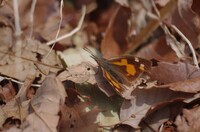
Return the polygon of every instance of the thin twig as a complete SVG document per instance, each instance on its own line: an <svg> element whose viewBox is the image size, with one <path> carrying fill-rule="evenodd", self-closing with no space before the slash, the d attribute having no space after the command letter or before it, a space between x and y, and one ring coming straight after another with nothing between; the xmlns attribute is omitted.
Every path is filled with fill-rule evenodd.
<svg viewBox="0 0 200 132"><path fill-rule="evenodd" d="M15 79L8 77L2 76L2 78L9 80L18 84L23 85L25 83L20 81L19 81ZM31 86L36 87L40 87L42 85L38 84L31 84Z"/></svg>
<svg viewBox="0 0 200 132"><path fill-rule="evenodd" d="M32 2L30 12L30 33L28 41L30 41L32 36L33 31L34 19L35 5L36 7L37 0L32 0Z"/></svg>
<svg viewBox="0 0 200 132"><path fill-rule="evenodd" d="M61 0L60 3L60 20L57 33L56 34L55 40L57 39L60 32L61 24L62 26L63 16L63 12L62 14L63 10L63 6L64 8L63 1L64 0ZM55 41L49 51L48 54L43 58L47 58L53 49L56 43L56 41Z"/></svg>
<svg viewBox="0 0 200 132"><path fill-rule="evenodd" d="M191 43L185 36L175 25L171 25L170 27L174 29L183 39L188 45L192 53L194 64L197 69L199 69L199 67L197 59L194 48L193 47Z"/></svg>
<svg viewBox="0 0 200 132"><path fill-rule="evenodd" d="M57 39L47 42L46 45L52 45L54 43L64 39L70 37L80 30L81 26L82 28L83 21L85 17L86 12L86 8L84 5L82 8L82 15L78 23L78 26L70 32L62 36L57 38Z"/></svg>
<svg viewBox="0 0 200 132"><path fill-rule="evenodd" d="M15 55L17 56L21 56L22 52L22 41L20 36L22 32L21 29L20 23L19 10L18 0L13 0L14 16L15 20L14 18L15 26L15 41L14 45L15 44L13 48L16 48L12 50L15 50ZM20 70L21 72L23 68L22 64L22 60L19 58L15 58L15 63L16 65L15 70L15 74L17 74ZM21 74L18 74L18 76L21 76Z"/></svg>
<svg viewBox="0 0 200 132"><path fill-rule="evenodd" d="M150 13L149 13L151 18L156 19L158 22L159 20L159 23L161 27L165 33L169 37L173 40L174 43L169 43L169 44L171 47L175 52L178 57L181 58L184 56L184 53L180 51L182 51L179 45L180 44L169 30L166 25L162 22L160 18L161 16L159 11L156 6L154 1L152 0L151 1L153 8L154 9L156 14Z"/></svg>
<svg viewBox="0 0 200 132"><path fill-rule="evenodd" d="M159 10L158 10L154 1L155 0L150 0L152 4L153 8L155 11L156 15L160 18L161 16Z"/></svg>
<svg viewBox="0 0 200 132"><path fill-rule="evenodd" d="M148 39L149 37L156 28L159 27L160 23L160 21L152 19L153 20L149 21L147 25L137 34L135 38L132 42L132 44L130 48L124 53L127 54L131 54L139 47L142 42L146 41L147 37ZM162 20L166 18L170 13L170 11L174 9L176 5L177 1L175 0L170 0L166 5L165 7L160 10L160 18L158 19Z"/></svg>
<svg viewBox="0 0 200 132"><path fill-rule="evenodd" d="M15 24L15 30L16 28L15 33L16 36L20 36L22 32L21 30L20 21L19 13L18 6L18 0L13 0L13 4L14 12L15 22L14 20Z"/></svg>
<svg viewBox="0 0 200 132"><path fill-rule="evenodd" d="M57 69L61 70L63 68L58 66L53 66L39 61L35 60L34 60L20 56L16 56L16 55L5 51L5 52L0 50L0 53L11 56L22 59L23 60L29 61L34 63L35 64L40 64L48 67Z"/></svg>
<svg viewBox="0 0 200 132"><path fill-rule="evenodd" d="M199 67L196 55L193 47L191 43L181 31L174 25L170 24L169 26L175 30L182 38L188 45L192 53L194 64L197 69L199 69ZM160 16L161 18L160 13L157 8L154 1L152 0L151 1L152 5L158 17L158 19L157 19L160 23L160 25L163 29L165 33L169 35L173 40L178 41L176 40L175 39L175 38L170 32L167 28L167 27L163 21L162 23L162 19L161 21ZM182 54L175 49L177 52L176 53Z"/></svg>

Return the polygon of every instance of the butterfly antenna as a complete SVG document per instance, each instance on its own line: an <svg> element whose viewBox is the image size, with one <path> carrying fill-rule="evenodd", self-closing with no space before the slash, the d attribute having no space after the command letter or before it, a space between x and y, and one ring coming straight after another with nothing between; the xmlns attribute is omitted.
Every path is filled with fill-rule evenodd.
<svg viewBox="0 0 200 132"><path fill-rule="evenodd" d="M84 48L83 49L89 53L93 59L97 60L99 58L97 57L96 57L92 51L86 47Z"/></svg>

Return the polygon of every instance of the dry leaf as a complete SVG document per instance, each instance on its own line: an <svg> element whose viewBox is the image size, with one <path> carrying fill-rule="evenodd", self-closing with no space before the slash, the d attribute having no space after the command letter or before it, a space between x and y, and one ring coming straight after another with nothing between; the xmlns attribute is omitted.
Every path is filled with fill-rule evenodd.
<svg viewBox="0 0 200 132"><path fill-rule="evenodd" d="M151 109L149 111L147 115L142 121L140 124L140 125L143 129L143 130L147 131L149 130L149 126L153 129L155 130L159 130L159 127L166 122L169 121L173 120L181 111L185 103L183 102L184 98L176 98L176 99L168 101L169 102L162 102L158 105L157 105ZM147 124L148 124L148 126L146 125Z"/></svg>
<svg viewBox="0 0 200 132"><path fill-rule="evenodd" d="M200 85L199 80L200 72L193 66L189 64L180 62L176 64L165 62L157 62L158 65L152 68L152 72L151 77L159 82L165 85L159 85L162 87L169 87L171 90L184 92L193 93L198 93L196 92L200 91L199 86Z"/></svg>
<svg viewBox="0 0 200 132"><path fill-rule="evenodd" d="M81 64L68 67L67 69L59 74L58 77L61 81L68 80L70 80L76 83L87 83L85 82L89 83L94 84L96 83L95 76L95 75L97 71L94 66L91 65L93 64L86 62L85 62L81 63Z"/></svg>
<svg viewBox="0 0 200 132"><path fill-rule="evenodd" d="M58 3L56 0L50 0L47 2L44 0L39 0L41 1L37 1L35 8L34 16L33 17L34 19L33 30L39 31L37 30L40 29L44 26L47 21L48 18L52 16L52 14L59 10ZM29 27L28 29L30 30L30 24L30 10L32 2L31 0L19 0L19 11L22 25L23 29L25 27ZM31 31L27 32L30 33L30 32Z"/></svg>
<svg viewBox="0 0 200 132"><path fill-rule="evenodd" d="M22 46L22 51L21 56L16 56L15 53L16 53L15 48L12 52L10 45L7 44L10 40L5 44L1 45L0 46L0 50L1 64L0 71L1 73L10 77L15 78L22 81L25 80L26 76L30 74L33 75L39 76L41 70L44 74L48 74L50 72L48 71L56 72L60 70L61 68L61 64L58 58L55 53L55 51L52 51L47 58L42 58L45 56L46 56L50 49L47 45L43 45L38 41L34 40L30 40L28 44L26 39L22 41L23 45ZM21 63L19 64L16 61L16 59L19 59ZM17 70L16 69L19 65L21 66L21 68ZM12 69L14 70L9 70Z"/></svg>
<svg viewBox="0 0 200 132"><path fill-rule="evenodd" d="M22 125L23 131L41 131L48 132L50 131L55 132L57 131L57 127L59 120L60 116L59 118L58 112L60 111L60 106L63 106L65 100L66 94L64 87L60 81L56 78L55 74L50 73L52 74L48 75L44 81L41 86L37 91L36 94L31 101L31 107L33 112L28 115Z"/></svg>
<svg viewBox="0 0 200 132"><path fill-rule="evenodd" d="M28 114L28 109L30 100L27 100L26 95L26 90L28 89L32 82L33 77L31 76L29 76L25 81L23 85L21 86L19 91L15 97L16 98L14 98L8 102L7 102L5 106L1 106L0 119L0 125L2 125L5 120L9 117L13 117L18 118L21 120L23 120Z"/></svg>
<svg viewBox="0 0 200 132"><path fill-rule="evenodd" d="M155 3L160 5L161 6L165 6L169 1L170 0L155 0Z"/></svg>
<svg viewBox="0 0 200 132"><path fill-rule="evenodd" d="M17 93L19 89L18 90L18 85L14 85L14 83L10 81L6 80L3 80L0 82L5 81L5 83L0 89L0 95L2 96L1 99L5 101L6 102L7 102L13 99Z"/></svg>
<svg viewBox="0 0 200 132"><path fill-rule="evenodd" d="M125 51L128 45L127 39L128 33L128 24L127 22L130 17L131 13L130 14L131 10L129 8L120 6L116 6L115 9L114 15L112 15L112 16L109 23L105 33L105 35L102 41L101 46L101 50L104 57L105 58L109 58L120 55L121 54ZM110 52L110 49L112 49L112 52ZM124 26L121 26L122 25Z"/></svg>
<svg viewBox="0 0 200 132"><path fill-rule="evenodd" d="M14 118L15 117L10 117L6 119L3 125L3 126L2 130L5 131L9 130L10 131L9 129L14 127L15 128L19 128L21 124L21 123L20 119Z"/></svg>
<svg viewBox="0 0 200 132"><path fill-rule="evenodd" d="M66 50L62 52L58 52L58 54L65 63L68 66L72 66L80 64L80 63L88 61L95 65L97 64L95 60L90 57L92 55L86 51L81 47L77 47L79 48L69 48ZM100 54L95 49L91 47L86 47L96 55Z"/></svg>
<svg viewBox="0 0 200 132"><path fill-rule="evenodd" d="M0 124L1 126L8 117L13 117L18 118L22 120L28 115L28 111L29 105L30 100L27 100L22 102L18 102L16 101L18 100L14 99L10 101L5 104L7 105L1 106L0 115ZM20 108L19 106L20 104Z"/></svg>
<svg viewBox="0 0 200 132"><path fill-rule="evenodd" d="M198 4L199 6L199 3L200 5L199 0L193 0L192 7L191 7L194 12L196 12L200 17L200 12Z"/></svg>
<svg viewBox="0 0 200 132"><path fill-rule="evenodd" d="M140 44L145 42L149 38L153 31L159 27L160 23L157 19L152 19L152 20L148 22L146 26L136 35L132 42L132 45L131 46L126 53L131 53L140 46ZM177 1L176 0L172 0L170 1L169 1L165 7L160 10L160 20L166 19L169 15L171 15L174 10L174 9L176 6Z"/></svg>
<svg viewBox="0 0 200 132"><path fill-rule="evenodd" d="M136 55L140 57L145 58L150 60L151 59L155 59L161 61L168 61L172 62L177 61L179 60L175 53L174 52L170 47L169 44L168 46L164 37L162 37L157 40L151 43L147 46L142 48Z"/></svg>
<svg viewBox="0 0 200 132"><path fill-rule="evenodd" d="M199 33L200 25L199 18L191 9L192 2L193 0L184 1L180 0L178 0L178 4L177 7L172 16L172 20L171 18L172 24L173 24L188 38L195 48L197 48L199 43L200 42L198 38L199 38Z"/></svg>
<svg viewBox="0 0 200 132"><path fill-rule="evenodd" d="M30 88L33 81L35 77L31 75L28 75L24 82L24 83L21 87L18 93L17 92L16 98L20 100L22 102L26 100L28 100L27 97L27 93Z"/></svg>
<svg viewBox="0 0 200 132"><path fill-rule="evenodd" d="M196 132L200 130L200 126L199 121L200 123L200 119L199 116L200 118L199 112L200 114L200 107L198 106L195 107L191 109L183 109L183 111L182 115L177 116L175 123L177 126L177 130L183 132Z"/></svg>
<svg viewBox="0 0 200 132"><path fill-rule="evenodd" d="M120 119L124 125L125 124L132 126L134 128L139 128L139 124L142 120L145 116L146 117L148 111L155 106L161 103L162 103L173 100L177 98L187 98L192 96L194 94L178 93L174 92L166 88L164 89L152 88L148 90L140 89L136 89L133 94L133 96L136 98L129 100L125 100L122 105L121 107L120 114Z"/></svg>
<svg viewBox="0 0 200 132"><path fill-rule="evenodd" d="M115 0L115 2L122 6L129 7L129 4L127 0Z"/></svg>
<svg viewBox="0 0 200 132"><path fill-rule="evenodd" d="M108 97L103 93L97 87L89 85L88 85L84 87L82 86L76 87L82 96L83 95L89 97L90 100L94 106L98 106L99 112L95 122L96 122L101 126L111 126L111 127L119 122L120 122L119 119L118 111L121 105L122 99L117 96ZM104 130L103 128L100 129Z"/></svg>
<svg viewBox="0 0 200 132"><path fill-rule="evenodd" d="M157 65L152 67L152 69L151 76L153 80L156 80L162 84L166 84L180 81L184 81L188 79L189 79L193 72L197 70L196 69L193 65L186 63L180 62L176 63L162 62L157 62Z"/></svg>
<svg viewBox="0 0 200 132"><path fill-rule="evenodd" d="M95 122L98 110L96 107L91 109L88 111L85 109L89 106L89 102L81 102L78 96L79 96L78 93L74 92L73 92L70 90L67 91L68 95L69 95L66 100L66 104L63 106L61 110L62 116L60 127L60 131L62 132L71 131L78 131L82 132L89 131L93 132L97 131L97 125Z"/></svg>

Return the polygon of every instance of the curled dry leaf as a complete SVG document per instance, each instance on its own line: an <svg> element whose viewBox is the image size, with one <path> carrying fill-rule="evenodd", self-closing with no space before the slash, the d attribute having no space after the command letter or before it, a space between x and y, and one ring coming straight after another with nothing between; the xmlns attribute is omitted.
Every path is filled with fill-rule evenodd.
<svg viewBox="0 0 200 132"><path fill-rule="evenodd" d="M68 66L72 66L80 64L80 63L88 61L94 64L96 64L96 62L90 57L91 55L86 51L82 48L78 48L80 47L76 48L70 48L62 52L57 52L58 54L65 63ZM97 50L95 50L95 49L91 47L86 47L96 55L97 54L98 54Z"/></svg>
<svg viewBox="0 0 200 132"><path fill-rule="evenodd" d="M183 0L178 0L178 2L177 7L172 15L172 19L171 20L172 24L173 24L188 38L195 48L198 47L199 43L200 42L198 38L199 38L200 32L199 33L200 25L199 16L194 12L191 10L192 2L194 0L181 1Z"/></svg>
<svg viewBox="0 0 200 132"><path fill-rule="evenodd" d="M161 83L162 84L166 84L175 82L179 81L183 81L187 80L194 71L196 71L196 68L190 64L188 63L180 62L176 63L162 62L157 62L157 65L152 67L152 71L151 76L154 80L159 80L157 81Z"/></svg>
<svg viewBox="0 0 200 132"><path fill-rule="evenodd" d="M200 107L198 106L195 107L191 109L183 109L182 114L182 115L177 116L175 123L177 127L177 130L183 132L196 132L200 130L200 126L199 121L200 123L200 119L199 116L200 118L199 112L200 114Z"/></svg>
<svg viewBox="0 0 200 132"><path fill-rule="evenodd" d="M200 77L200 73L193 65L186 63L181 62L177 63L159 62L158 61L157 66L156 66L152 68L152 72L151 77L156 80L161 84L165 84L163 85L159 85L162 87L169 87L171 90L178 91L186 92L191 93L198 93L196 92L200 91L199 86L200 85L199 81Z"/></svg>
<svg viewBox="0 0 200 132"><path fill-rule="evenodd" d="M66 93L64 87L60 81L56 78L55 74L52 73L47 76L39 89L37 90L36 94L31 101L31 108L33 111L33 113L30 113L26 118L22 125L23 131L27 132L30 131L45 131L45 132L49 131L56 132L57 130L57 126L59 121L59 117L58 113L60 110L60 106L64 106L63 105L65 101Z"/></svg>
<svg viewBox="0 0 200 132"><path fill-rule="evenodd" d="M167 102L163 102L159 104L154 106L153 109L150 109L147 116L143 119L145 123L144 124L144 126L146 126L146 129L150 128L148 126L149 126L155 130L158 130L159 127L159 131L164 131L161 125L161 124L164 125L167 123L164 121L170 121L172 126L170 128L176 129L177 128L174 124L174 119L180 114L184 107L193 106L194 106L199 103L199 99L200 93L196 94L195 95L185 99L183 97L179 97ZM147 126L145 124L147 124L149 125Z"/></svg>
<svg viewBox="0 0 200 132"><path fill-rule="evenodd" d="M94 84L96 83L95 76L95 75L97 71L93 65L92 67L92 64L88 62L85 62L81 63L81 64L68 67L67 69L58 75L58 78L62 81L66 80L70 80L76 83L87 83L85 82L89 83Z"/></svg>
<svg viewBox="0 0 200 132"><path fill-rule="evenodd" d="M145 118L150 109L161 103L167 102L173 100L177 98L187 98L192 96L193 94L182 93L178 92L170 91L172 90L165 88L166 89L152 88L147 90L141 89L136 89L133 94L133 96L136 98L129 100L124 100L120 110L120 119L124 125L125 124L132 126L134 128L139 128L139 123L143 120L141 119Z"/></svg>
<svg viewBox="0 0 200 132"><path fill-rule="evenodd" d="M172 83L165 86L169 86L171 90L178 91L180 91L190 93L196 93L200 91L199 84L200 86L200 77L195 77L197 78L190 79L183 82L184 81L179 81L175 83Z"/></svg>
<svg viewBox="0 0 200 132"><path fill-rule="evenodd" d="M143 121L139 124L141 125L144 131L148 131L150 128L154 130L158 130L159 132L159 127L160 129L162 124L164 126L167 121L171 121L180 113L182 109L184 104L183 100L185 99L181 98L177 98L175 99L167 102L163 102L158 105L157 105L151 109L149 111L146 117L141 120ZM176 129L173 127L167 126L166 125L167 128L166 128L162 128L163 131L163 129L165 130L169 129L168 127L171 129Z"/></svg>
<svg viewBox="0 0 200 132"><path fill-rule="evenodd" d="M138 48L139 48L140 44L145 42L152 34L152 32L160 26L160 21L159 21L156 19L151 19L144 28L142 28L140 32L136 35L132 42L132 45L131 46L126 53L131 53ZM172 0L168 2L166 6L163 7L160 11L160 20L164 20L167 16L171 15L171 14L176 6L177 1L176 0Z"/></svg>
<svg viewBox="0 0 200 132"><path fill-rule="evenodd" d="M28 100L27 97L27 93L28 91L31 87L31 85L35 77L31 75L28 75L24 82L24 83L20 88L19 92L17 93L16 98L20 100L19 101L23 102L24 101Z"/></svg>
<svg viewBox="0 0 200 132"><path fill-rule="evenodd" d="M197 48L199 43L200 42L198 38L199 38L200 32L199 33L200 26L199 17L191 8L192 4L193 4L195 8L195 3L198 7L198 1L197 3L193 2L193 0L184 1L180 0L177 0L177 2L175 10L171 13L170 17L167 18L169 23L175 25L190 41L195 48ZM162 4L160 4L162 2L155 2L159 3L164 9L166 7L166 3ZM161 1L164 2L164 0Z"/></svg>
<svg viewBox="0 0 200 132"><path fill-rule="evenodd" d="M101 50L104 57L105 58L109 58L120 55L121 54L125 51L128 46L127 38L128 34L128 22L127 22L131 15L131 11L129 8L120 6L119 5L115 5L115 8L114 15L112 15L105 33L105 35L102 41L101 46ZM110 49L112 49L112 52L110 52ZM124 26L121 26L122 25Z"/></svg>
<svg viewBox="0 0 200 132"><path fill-rule="evenodd" d="M5 131L9 130L10 131L9 129L14 128L19 128L21 124L21 123L20 119L14 118L15 117L10 117L6 119L3 125L2 130ZM11 129L11 131L12 131L12 130Z"/></svg>
<svg viewBox="0 0 200 132"><path fill-rule="evenodd" d="M113 125L118 123L119 122L119 118L118 111L120 108L122 100L123 99L118 97L120 96L116 96L108 97L103 93L97 87L89 85L86 85L84 88L83 85L81 86L76 87L81 94L81 95L85 95L85 96L89 97L90 100L94 106L98 106L99 112L95 122L96 122L101 126L113 126ZM104 130L102 127L102 131Z"/></svg>
<svg viewBox="0 0 200 132"><path fill-rule="evenodd" d="M20 118L18 119L22 120L28 115L28 111L29 105L30 100L22 101L24 102L18 102L15 98L10 101L5 104L7 105L1 106L0 117L0 124L1 126L8 117L11 117Z"/></svg>
<svg viewBox="0 0 200 132"><path fill-rule="evenodd" d="M1 100L3 100L3 101L7 102L13 99L14 98L18 91L18 86L16 85L14 85L14 83L10 81L5 79L6 80L3 80L0 82L5 81L5 83L0 89Z"/></svg>
<svg viewBox="0 0 200 132"><path fill-rule="evenodd" d="M115 2L122 6L129 7L129 5L128 0L115 0Z"/></svg>
<svg viewBox="0 0 200 132"><path fill-rule="evenodd" d="M59 14L57 9L57 12L56 12L50 16L50 15L47 15L51 17L49 17L46 22L43 28L42 26L42 29L38 29L40 32L41 37L42 37L47 41L49 42L50 41L54 40L57 33L59 22L60 24L60 19ZM62 27L60 29L59 36L63 36L64 35L72 30L72 27L68 24L70 23L64 23L64 22L63 20ZM58 42L66 46L67 45L71 45L71 38L68 38L64 39Z"/></svg>
<svg viewBox="0 0 200 132"><path fill-rule="evenodd" d="M29 0L20 0L19 3L19 12L22 28L22 29L24 28L28 29L28 35L31 32L30 29L31 24L30 15L32 15L34 20L33 28L32 30L39 32L41 32L42 29L46 23L49 17L53 16L54 13L59 10L58 1L54 0L50 0L47 2L44 0L37 1L34 12L34 14L31 14L31 13L30 9L34 7L31 7L33 1ZM12 6L12 4L10 1L11 5L9 6ZM30 28L27 28L28 27Z"/></svg>
<svg viewBox="0 0 200 132"><path fill-rule="evenodd" d="M170 0L155 0L155 3L160 5L161 6L165 6L169 1Z"/></svg>
<svg viewBox="0 0 200 132"><path fill-rule="evenodd" d="M2 106L1 107L2 110L0 112L0 125L2 125L5 120L9 117L13 117L18 118L21 120L23 120L28 114L28 109L30 100L27 100L26 95L27 90L30 86L32 82L34 77L32 76L28 76L25 81L23 85L21 86L19 91L15 97L15 98L6 103L6 105Z"/></svg>
<svg viewBox="0 0 200 132"><path fill-rule="evenodd" d="M167 61L171 62L178 61L178 58L174 52L170 47L171 46L168 46L164 37L162 37L157 40L156 40L147 46L142 48L136 55L140 57L142 57L150 60L151 59L155 59L161 61Z"/></svg>
<svg viewBox="0 0 200 132"><path fill-rule="evenodd" d="M10 43L11 40L7 40L7 38L5 43L6 44L1 44L0 47L0 52L1 64L0 71L1 73L10 77L15 78L19 80L24 81L27 75L31 74L34 75L38 76L40 73L41 70L44 74L48 74L49 71L56 72L60 70L61 68L61 64L58 58L55 53L55 51L52 51L47 58L42 58L45 56L46 56L50 49L47 45L42 45L39 41L33 40L28 41L28 45L26 39L22 40L23 45L22 43L23 50L22 48L21 56L17 56L15 55L16 49L11 50ZM19 64L14 60L18 59L21 60L21 63ZM20 64L21 65L21 69L16 70L16 66L17 68ZM41 79L44 79L44 76L42 76L43 78ZM12 69L14 70L9 70Z"/></svg>
<svg viewBox="0 0 200 132"><path fill-rule="evenodd" d="M199 0L193 0L192 7L191 7L194 12L197 13L200 17L200 10L198 5L200 4L199 2L200 2Z"/></svg>
<svg viewBox="0 0 200 132"><path fill-rule="evenodd" d="M93 132L97 131L97 125L95 122L98 111L97 107L95 107L89 110L90 111L85 110L90 106L90 104L87 100L84 102L81 101L78 93L74 91L71 89L67 90L68 96L66 99L66 104L62 107L61 112L62 115L60 127L60 132L73 131L78 131L82 132L89 131Z"/></svg>

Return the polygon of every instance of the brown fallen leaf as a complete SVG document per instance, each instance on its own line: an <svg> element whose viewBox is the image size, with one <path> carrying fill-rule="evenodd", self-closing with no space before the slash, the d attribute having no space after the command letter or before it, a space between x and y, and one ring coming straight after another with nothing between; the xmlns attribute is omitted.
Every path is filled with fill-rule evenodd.
<svg viewBox="0 0 200 132"><path fill-rule="evenodd" d="M10 117L6 119L3 125L2 130L5 131L9 130L9 129L14 127L19 128L21 124L21 123L20 119L14 118L15 117Z"/></svg>
<svg viewBox="0 0 200 132"><path fill-rule="evenodd" d="M155 59L160 61L164 61L171 62L177 61L179 60L175 53L166 42L165 37L162 37L157 40L156 40L148 45L149 46L144 47L139 51L138 51L136 55L140 57L145 58L150 60L151 59Z"/></svg>
<svg viewBox="0 0 200 132"><path fill-rule="evenodd" d="M176 130L176 126L173 124L173 120L181 111L185 103L182 101L185 99L181 98L177 98L177 99L172 100L168 102L164 102L157 105L151 109L149 111L147 115L142 121L140 124L144 131L146 131L150 130L150 128L156 131L169 132L166 130ZM169 122L171 122L171 124L166 124ZM176 131L171 131L174 132Z"/></svg>
<svg viewBox="0 0 200 132"><path fill-rule="evenodd" d="M57 131L57 127L59 120L60 116L59 118L58 112L60 111L60 106L61 108L64 104L66 95L65 89L61 82L57 79L55 74L51 73L52 74L48 75L44 81L41 86L37 91L36 94L31 101L30 105L32 110L26 118L22 125L23 131L35 131L33 130L40 131L46 131L44 132L50 131L55 132Z"/></svg>
<svg viewBox="0 0 200 132"><path fill-rule="evenodd" d="M16 96L7 102L6 101L5 105L1 106L2 111L0 113L0 125L4 124L2 123L7 121L5 120L9 118L9 117L18 118L22 121L28 114L28 110L30 99L29 101L26 97L27 88L28 90L32 82L34 77L32 76L28 76L25 81L23 85L22 86L18 86L20 87L19 91Z"/></svg>
<svg viewBox="0 0 200 132"><path fill-rule="evenodd" d="M0 99L4 101L7 102L13 99L17 93L19 89L17 84L15 85L16 84L6 79L5 79L0 82L1 84L4 83L2 87L0 89L0 95L3 97Z"/></svg>
<svg viewBox="0 0 200 132"><path fill-rule="evenodd" d="M177 3L175 9L171 15L169 16L165 22L169 23L176 26L186 37L192 44L194 48L196 48L198 47L199 39L198 40L199 34L200 24L198 15L193 11L191 7L196 3L192 1L194 0L183 1L181 0L177 0ZM167 5L163 4L165 5L161 5L163 8ZM185 52L187 52L187 54L190 54L191 52L188 53L188 52L186 49ZM177 41L180 41L180 38L178 38L179 40ZM183 45L182 43L181 45ZM186 47L187 49L187 46Z"/></svg>
<svg viewBox="0 0 200 132"><path fill-rule="evenodd" d="M177 130L183 132L198 132L200 130L200 126L199 121L200 123L200 119L199 116L200 118L199 112L200 114L200 107L198 106L195 107L191 109L183 109L182 114L178 116L177 117L175 123L177 127Z"/></svg>
<svg viewBox="0 0 200 132"><path fill-rule="evenodd" d="M172 100L166 102L162 102L157 105L156 105L149 110L147 115L143 120L140 125L146 130L144 131L148 131L150 127L151 128L155 130L162 131L163 131L165 123L169 121L171 122L172 127L176 127L174 123L174 119L179 115L184 107L188 108L189 107L194 106L199 104L199 99L200 95L199 93L197 94L192 94L195 95L188 98L179 97ZM191 93L190 95L192 95Z"/></svg>
<svg viewBox="0 0 200 132"><path fill-rule="evenodd" d="M71 90L69 89L67 93L68 93L69 96L66 99L66 104L62 107L61 112L62 117L61 120L60 128L60 132L73 131L78 131L83 132L87 131L96 132L97 130L97 125L95 122L98 111L97 107L95 107L91 109L88 111L86 111L86 108L89 107L89 102L83 102L79 99L78 95L79 96L77 92L73 92L72 88Z"/></svg>
<svg viewBox="0 0 200 132"><path fill-rule="evenodd" d="M31 89L31 85L33 81L35 78L35 76L29 75L28 75L25 80L23 85L20 87L19 91L16 96L15 98L20 99L18 100L22 102L27 100L31 99L27 97L27 95L30 89Z"/></svg>
<svg viewBox="0 0 200 132"><path fill-rule="evenodd" d="M110 58L116 56L118 56L123 53L127 49L128 45L127 39L128 35L128 22L127 22L131 15L131 11L129 8L116 5L115 7L115 11L110 20L103 39L101 45L101 50L104 57L105 58ZM112 49L112 52L109 50ZM122 25L124 26L121 26Z"/></svg>
<svg viewBox="0 0 200 132"><path fill-rule="evenodd" d="M198 77L184 81L179 81L174 83L170 83L170 84L164 86L171 88L169 89L176 91L180 91L190 93L198 93L200 90L199 86L200 84L200 77Z"/></svg>
<svg viewBox="0 0 200 132"><path fill-rule="evenodd" d="M193 0L193 2L191 8L194 12L196 12L200 17L200 9L198 7L199 3L200 5L199 0Z"/></svg>
<svg viewBox="0 0 200 132"><path fill-rule="evenodd" d="M61 81L70 80L76 83L87 83L85 82L89 83L94 84L96 83L95 76L96 72L97 74L97 70L91 63L87 62L83 62L83 63L76 65L68 67L67 69L59 74L58 77Z"/></svg>
<svg viewBox="0 0 200 132"><path fill-rule="evenodd" d="M152 68L152 72L151 77L156 80L163 85L157 86L160 87L168 87L172 90L174 91L178 91L190 93L196 93L200 91L199 87L200 83L199 84L200 77L200 73L193 65L181 62L173 64L174 63L164 62L157 62L158 65Z"/></svg>
<svg viewBox="0 0 200 132"><path fill-rule="evenodd" d="M39 0L41 1L37 1L36 4L33 16L34 20L33 28L34 32L36 30L37 32L39 28L40 30L46 23L48 18L52 16L58 9L59 11L58 2L55 0L50 0L47 2L44 0ZM20 0L19 3L19 13L21 20L22 28L23 28L27 30L28 28L28 32L30 35L30 30L31 30L30 26L31 26L30 10L32 2L31 0ZM10 1L11 5L12 7L12 3Z"/></svg>
<svg viewBox="0 0 200 132"><path fill-rule="evenodd" d="M126 50L127 55L128 53L132 53L139 47L141 43L145 42L147 40L154 30L158 28L160 23L158 20L154 19L152 19L152 20L148 22L146 26L137 34L132 42L132 44L130 48L129 48L127 52ZM172 0L170 1L159 11L160 13L160 20L163 20L169 17L173 12L175 7L176 7L177 2L176 0Z"/></svg>
<svg viewBox="0 0 200 132"><path fill-rule="evenodd" d="M181 62L174 63L166 62L156 62L158 63L154 66L152 68L151 76L153 80L156 80L162 84L167 84L176 82L181 81L185 81L191 78L191 74L192 76L195 71L197 71L197 72L195 76L197 77L199 75L197 69L192 65L187 63Z"/></svg>
<svg viewBox="0 0 200 132"><path fill-rule="evenodd" d="M60 61L57 55L56 57L55 51L52 51L47 58L43 57L46 56L50 49L47 45L43 45L38 41L34 40L30 40L28 44L26 39L22 40L22 47L23 47L22 51L21 56L15 56L16 50L13 46L13 51L11 48L8 44L12 40L7 40L5 37L5 44L1 44L0 47L0 59L1 57L0 66L1 64L0 71L1 73L8 76L12 78L15 78L21 81L24 81L29 74L39 76L41 70L43 74L48 74L50 71L55 72L59 71L61 69L61 65ZM18 65L15 60L18 59L22 62ZM16 69L20 64L21 68L17 70ZM43 75L41 81L45 78L44 77ZM14 69L12 70L9 69Z"/></svg>
<svg viewBox="0 0 200 132"><path fill-rule="evenodd" d="M141 119L145 118L149 111L157 105L158 105L161 103L169 102L176 99L181 98L188 98L193 96L194 94L183 93L179 92L175 92L169 89L165 88L165 89L156 88L152 88L147 90L143 89L136 89L133 93L134 98L130 100L124 100L120 110L120 119L122 123L122 124L126 124L131 126L134 128L139 128L139 123L143 120Z"/></svg>
<svg viewBox="0 0 200 132"><path fill-rule="evenodd" d="M194 48L197 48L199 43L200 42L198 38L199 38L200 32L200 25L199 18L197 14L191 10L192 2L193 0L184 1L180 0L178 0L177 7L171 17L171 22L189 39L192 44Z"/></svg>

